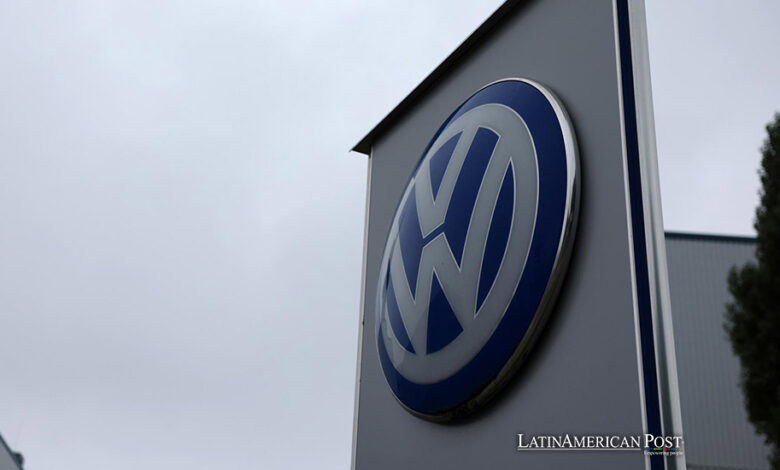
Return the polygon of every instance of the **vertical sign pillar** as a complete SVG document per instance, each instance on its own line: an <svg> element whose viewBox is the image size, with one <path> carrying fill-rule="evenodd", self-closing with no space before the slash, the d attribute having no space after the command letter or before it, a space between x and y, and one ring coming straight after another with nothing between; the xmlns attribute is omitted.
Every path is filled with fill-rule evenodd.
<svg viewBox="0 0 780 470"><path fill-rule="evenodd" d="M674 438L682 436L662 225L643 3L639 0L539 0L506 2L353 149L369 157L364 255L352 467L357 469L438 468L686 468L680 441L645 441L646 436ZM626 448L615 444L633 437L643 442ZM661 453L645 452L660 445Z"/></svg>

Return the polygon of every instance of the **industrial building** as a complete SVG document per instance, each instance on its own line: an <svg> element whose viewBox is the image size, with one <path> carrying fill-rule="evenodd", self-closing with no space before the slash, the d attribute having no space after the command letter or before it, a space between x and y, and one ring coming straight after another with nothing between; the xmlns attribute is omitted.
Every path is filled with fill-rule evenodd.
<svg viewBox="0 0 780 470"><path fill-rule="evenodd" d="M727 287L727 278L730 268L735 265L740 266L754 258L756 238L744 237L666 232L666 246L680 396L687 468L694 470L739 470L768 469L769 449L748 421L739 384L740 365L732 350L723 326L726 303L731 299Z"/></svg>
<svg viewBox="0 0 780 470"><path fill-rule="evenodd" d="M22 470L24 461L24 459L21 453L12 451L3 438L0 435L0 470Z"/></svg>

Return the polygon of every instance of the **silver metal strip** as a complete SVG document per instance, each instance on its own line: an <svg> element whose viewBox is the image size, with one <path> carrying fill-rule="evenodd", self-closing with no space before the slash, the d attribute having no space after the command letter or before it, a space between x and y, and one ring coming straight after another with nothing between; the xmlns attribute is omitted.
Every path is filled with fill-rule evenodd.
<svg viewBox="0 0 780 470"><path fill-rule="evenodd" d="M658 391L662 430L665 435L682 435L682 423L679 394L666 254L656 146L648 45L644 0L628 0L628 7L630 31L640 170L649 281L658 383ZM666 467L670 469L686 469L685 456L665 457Z"/></svg>
<svg viewBox="0 0 780 470"><path fill-rule="evenodd" d="M369 214L371 195L371 190L372 168L373 156L369 154L367 168L366 198L365 213L362 266L360 302L358 334L356 375L355 386L355 393L353 415L353 428L351 458L351 469L356 470L356 459L358 428L358 421L360 390L361 366L363 338L365 318L365 300L366 272L368 248L369 220Z"/></svg>
<svg viewBox="0 0 780 470"><path fill-rule="evenodd" d="M634 255L634 245L628 171L628 156L626 138L626 128L623 97L622 66L620 52L620 43L617 4L617 0L612 0L615 49L616 69L618 88L619 111L621 132L621 161L623 173L626 211L626 231L629 243L629 254L633 313L635 329L635 341L638 379L641 402L640 410L641 414L642 432L648 432L648 420L645 403L645 390L642 353L641 346L642 341L639 317L638 299L636 273L636 267ZM645 470L651 470L649 456L644 456Z"/></svg>

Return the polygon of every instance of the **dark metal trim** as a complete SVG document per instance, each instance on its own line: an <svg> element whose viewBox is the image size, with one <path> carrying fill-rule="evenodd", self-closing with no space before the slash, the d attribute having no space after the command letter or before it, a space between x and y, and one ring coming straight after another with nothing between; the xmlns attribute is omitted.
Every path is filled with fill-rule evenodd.
<svg viewBox="0 0 780 470"><path fill-rule="evenodd" d="M705 241L722 242L747 243L753 244L757 243L757 238L754 236L731 235L717 234L693 233L689 232L665 231L665 238L670 239L680 239Z"/></svg>

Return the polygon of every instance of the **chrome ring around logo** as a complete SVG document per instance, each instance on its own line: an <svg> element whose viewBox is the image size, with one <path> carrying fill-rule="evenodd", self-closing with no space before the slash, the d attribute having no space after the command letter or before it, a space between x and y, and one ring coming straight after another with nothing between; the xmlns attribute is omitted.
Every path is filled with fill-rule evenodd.
<svg viewBox="0 0 780 470"><path fill-rule="evenodd" d="M447 420L470 413L488 400L511 377L532 345L552 307L567 267L576 228L579 200L578 157L574 132L561 102L546 87L527 79L506 79L489 84L472 95L443 123L422 155L397 208L384 251L377 294L377 342L380 361L389 386L402 405L412 413L433 420Z"/></svg>

